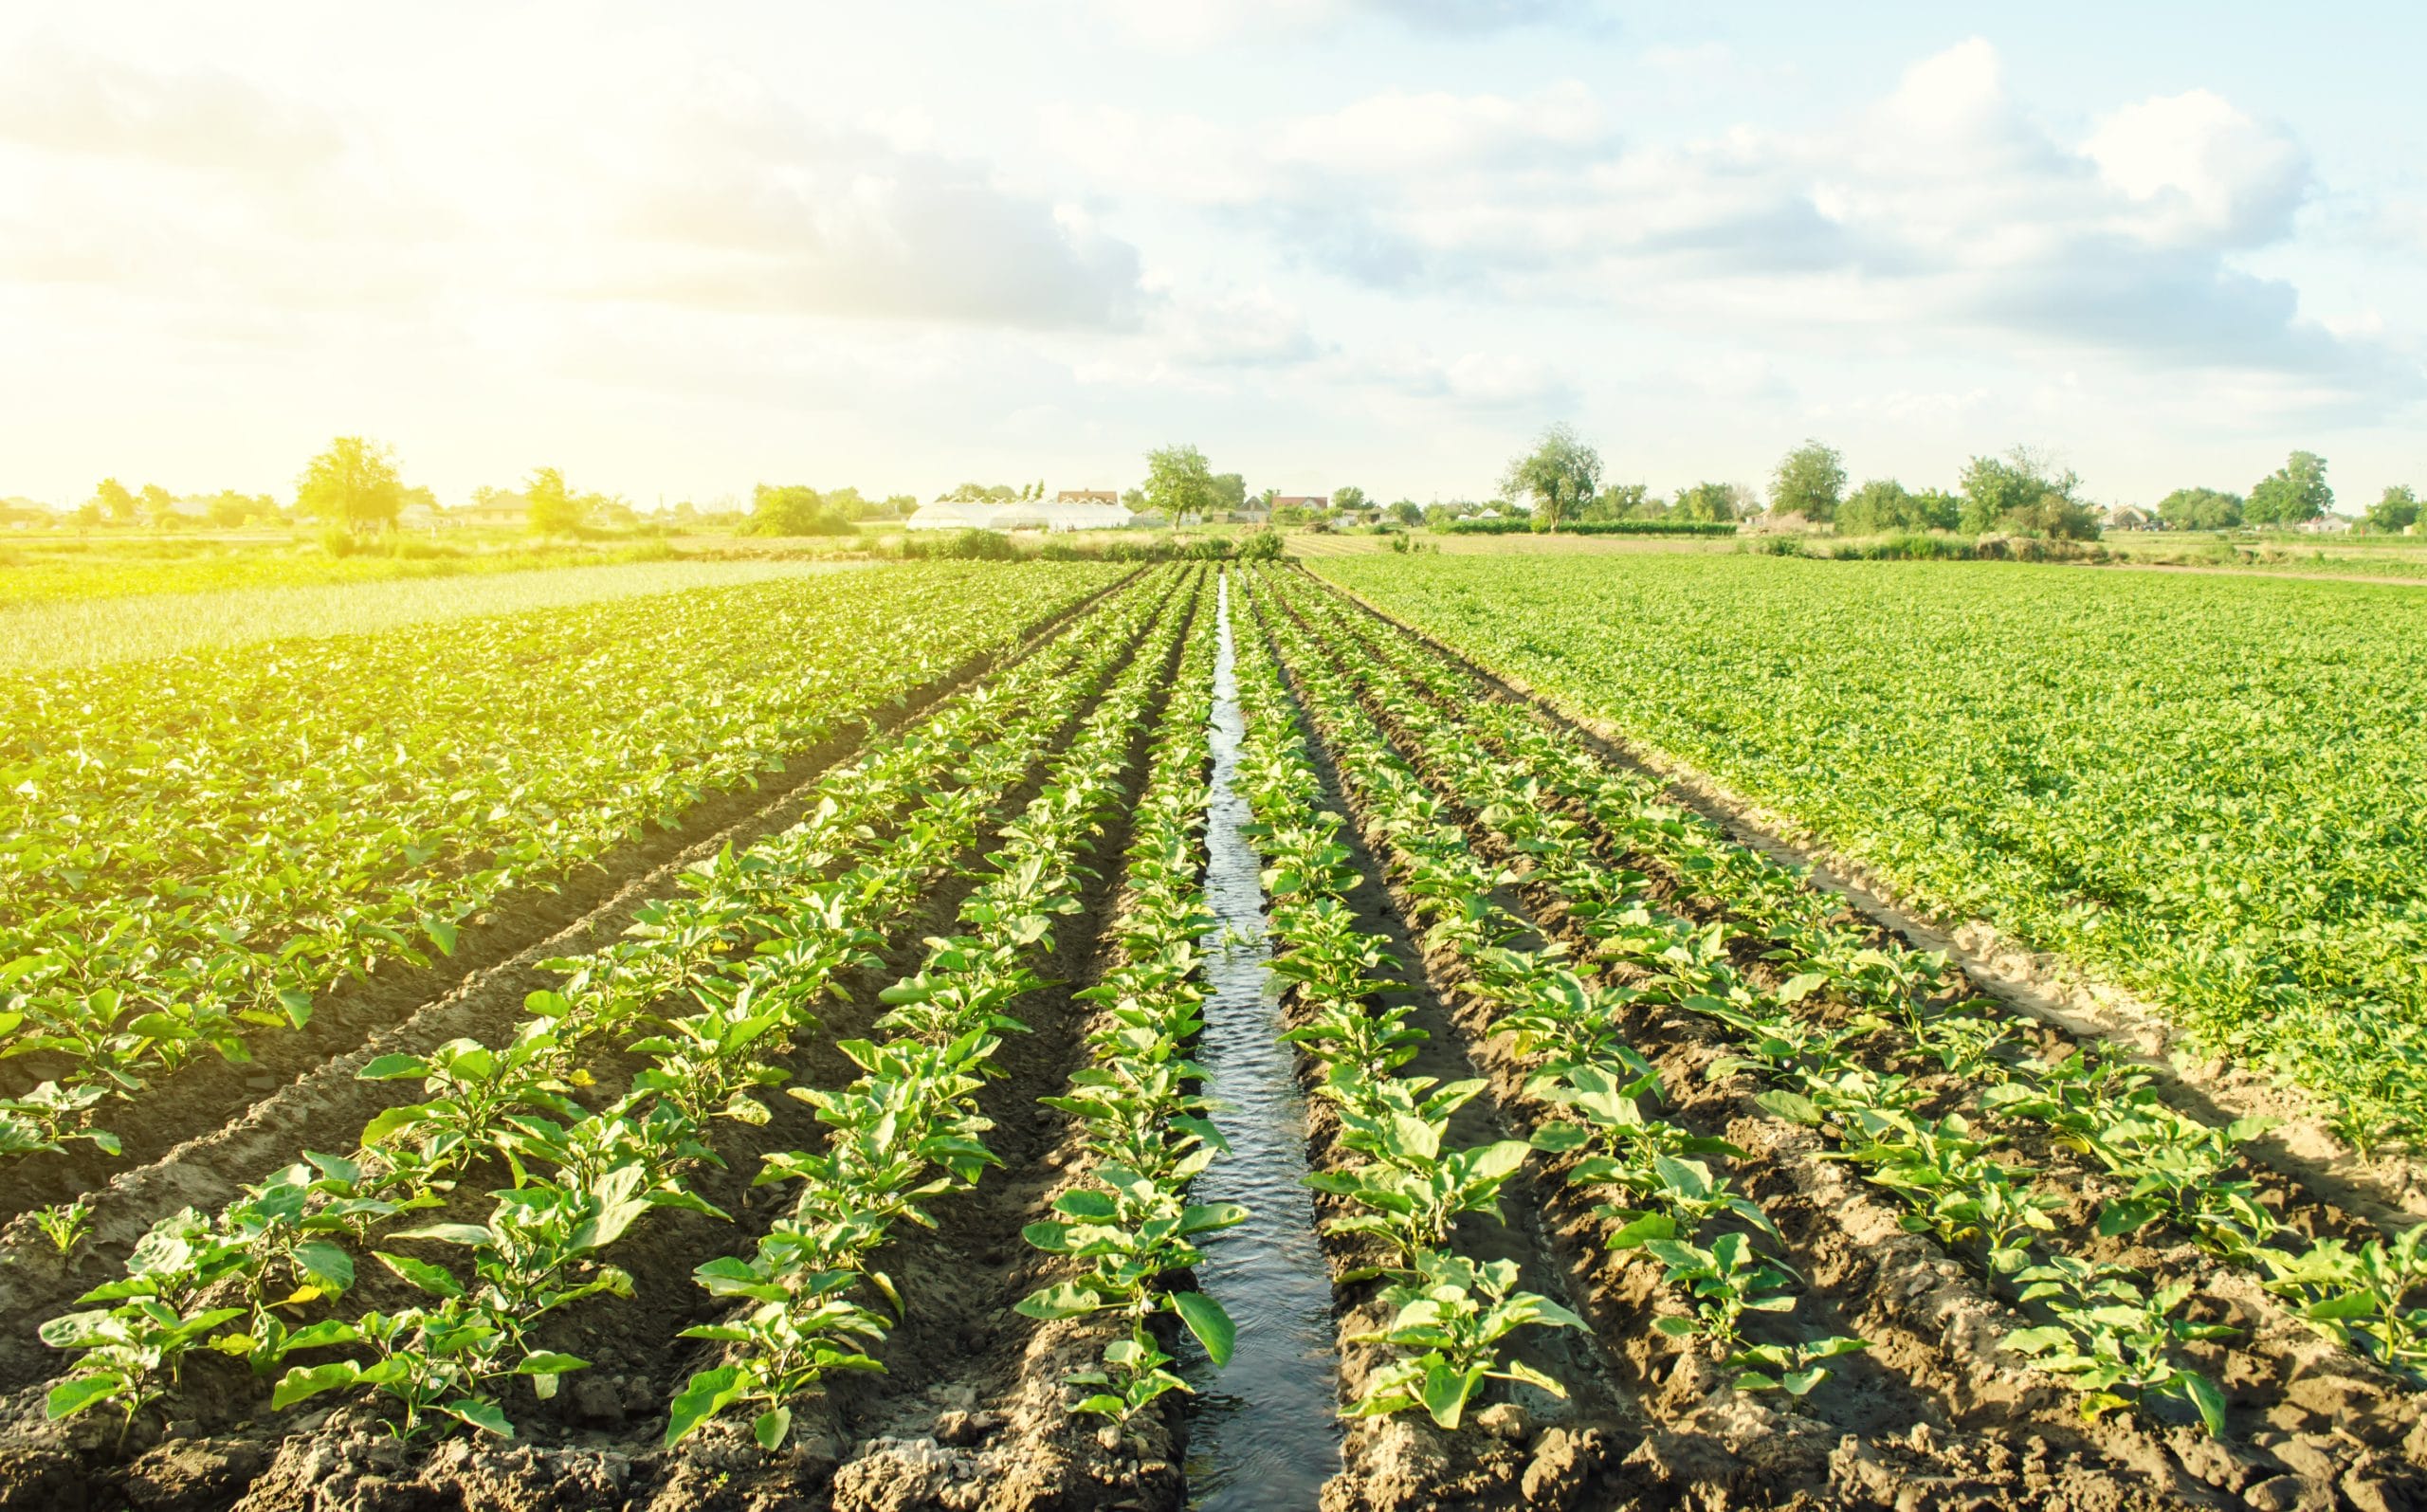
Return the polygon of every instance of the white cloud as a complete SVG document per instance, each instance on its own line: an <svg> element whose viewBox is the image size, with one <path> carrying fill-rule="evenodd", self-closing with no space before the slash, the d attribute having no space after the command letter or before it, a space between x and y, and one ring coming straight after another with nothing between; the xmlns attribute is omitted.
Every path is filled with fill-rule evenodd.
<svg viewBox="0 0 2427 1512"><path fill-rule="evenodd" d="M2138 209L2141 235L2164 245L2263 245L2286 235L2309 185L2307 154L2282 130L2261 126L2219 97L2204 89L2131 105L2107 116L2083 147L2107 182L2129 195Z"/></svg>

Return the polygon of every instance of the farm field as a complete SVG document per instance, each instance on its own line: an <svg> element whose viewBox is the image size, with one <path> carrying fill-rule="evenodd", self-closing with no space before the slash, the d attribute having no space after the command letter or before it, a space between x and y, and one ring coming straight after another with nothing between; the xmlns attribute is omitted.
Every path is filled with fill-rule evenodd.
<svg viewBox="0 0 2427 1512"><path fill-rule="evenodd" d="M461 619L538 611L701 588L735 586L841 570L845 563L689 560L586 565L576 573L565 562L496 572L375 575L322 580L316 572L300 582L274 578L260 587L190 587L138 594L74 594L0 605L0 669L100 665L288 638L368 633ZM0 584L20 570L4 569Z"/></svg>
<svg viewBox="0 0 2427 1512"><path fill-rule="evenodd" d="M2036 948L2056 950L2159 1003L2200 1053L2228 1055L2315 1092L2338 1135L2366 1150L2427 1128L2427 837L2418 822L2427 781L2427 603L2411 589L1984 564L1814 563L1774 558L1640 556L1618 566L1580 560L1325 562L1323 573L1394 614L1796 824L1947 919L1982 919Z"/></svg>
<svg viewBox="0 0 2427 1512"><path fill-rule="evenodd" d="M1286 564L901 566L14 679L11 748L5 1068L89 1097L19 1111L19 1141L0 1239L0 1509L1181 1508L2405 1506L2427 1495L2421 1230L2393 1234L2110 1050L1999 1011L1974 983L1688 811L1589 734ZM1527 680L1607 616L1491 597L1514 574L1848 568L1722 557L1319 563L1364 592L1505 636L1476 654ZM1308 1325L1238 1246L1304 1268L1330 1311ZM1277 1049L1265 1067L1201 1048L1246 1033ZM1256 898L1213 884L1215 857L1252 863ZM1337 1420L1260 1371L1330 1385ZM1976 580L1920 566L1901 601Z"/></svg>

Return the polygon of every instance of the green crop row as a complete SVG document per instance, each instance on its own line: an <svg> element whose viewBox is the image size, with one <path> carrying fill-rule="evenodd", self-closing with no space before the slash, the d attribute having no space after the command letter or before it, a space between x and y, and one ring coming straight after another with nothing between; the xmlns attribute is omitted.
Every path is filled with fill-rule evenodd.
<svg viewBox="0 0 2427 1512"><path fill-rule="evenodd" d="M1339 560L1321 571L1396 617L1791 819L1950 920L1984 919L2031 947L2054 950L2156 1000L2200 1051L2243 1060L2311 1091L2338 1132L2363 1152L2427 1130L2427 834L2416 816L2427 762L2427 603L2409 591L2371 586L2043 571L1989 564L1818 564L1772 558L1659 556L1615 558Z"/></svg>
<svg viewBox="0 0 2427 1512"><path fill-rule="evenodd" d="M1255 821L1249 834L1267 864L1262 875L1276 954L1270 970L1289 985L1301 1022L1285 1035L1323 1070L1315 1091L1338 1112L1344 1161L1304 1179L1343 1210L1322 1223L1325 1232L1361 1245L1374 1261L1338 1272L1338 1284L1384 1279L1388 1322L1347 1341L1379 1347L1388 1357L1343 1412L1357 1418L1420 1409L1443 1429L1457 1429L1475 1396L1493 1379L1524 1382L1563 1397L1562 1384L1503 1352L1509 1336L1527 1326L1581 1327L1581 1321L1554 1302L1519 1287L1519 1266L1505 1259L1479 1263L1451 1248L1451 1229L1464 1213L1499 1215L1498 1195L1527 1157L1524 1143L1508 1139L1460 1148L1448 1142L1450 1120L1485 1084L1401 1074L1427 1037L1407 1002L1384 999L1396 963L1385 940L1360 927L1346 897L1358 879L1341 837L1342 818L1324 808L1322 785L1280 671L1261 630L1251 628L1237 639L1236 676L1247 733L1236 773Z"/></svg>
<svg viewBox="0 0 2427 1512"><path fill-rule="evenodd" d="M666 1206L714 1212L685 1186L684 1172L715 1160L716 1120L766 1121L754 1089L777 1084L796 1036L816 1029L815 1005L968 849L999 802L1161 608L1159 585L1141 584L1012 670L820 779L809 815L792 829L693 869L681 895L650 905L624 939L589 956L549 963L566 976L562 991L532 993L529 1019L498 1049L466 1040L367 1065L365 1079L422 1081L426 1098L374 1118L353 1157L307 1156L210 1218L190 1209L163 1220L137 1248L123 1280L98 1287L43 1335L77 1359L48 1398L53 1416L111 1402L131 1417L175 1381L184 1355L201 1346L246 1357L265 1377L283 1365L272 1401L281 1408L333 1389L374 1388L398 1406L403 1432L444 1418L510 1433L498 1391L503 1379L527 1375L542 1398L582 1360L534 1345L530 1333L548 1313L600 1292L630 1295L631 1279L601 1256L646 1211ZM370 1251L422 1301L392 1311L307 1319L355 1284L355 1253L399 1215L462 1201L461 1177L502 1168L513 1176L484 1224L447 1223L386 1234L388 1245L454 1244L469 1250L471 1279L413 1254ZM589 1052L616 1045L646 1061L623 1093L592 1111L577 1102Z"/></svg>
<svg viewBox="0 0 2427 1512"><path fill-rule="evenodd" d="M132 1092L206 1047L243 1061L248 1031L303 1024L319 993L388 959L416 964L453 948L459 928L512 887L552 884L710 792L749 785L797 752L1018 635L1112 575L1090 568L969 570L924 567L646 598L554 615L511 616L411 632L286 643L0 682L0 1058L32 1069L0 1089L0 1157L50 1148L72 1137L116 1146L90 1120L107 1095Z"/></svg>
<svg viewBox="0 0 2427 1512"><path fill-rule="evenodd" d="M2427 1284L2415 1233L2353 1248L2337 1240L2306 1240L2260 1201L2236 1151L2259 1125L2207 1126L2161 1102L2144 1075L2096 1047L2052 1060L2026 1056L2014 1025L1978 1003L1948 1000L1944 959L1870 937L1785 871L1662 804L1650 781L1602 767L1578 743L1502 702L1405 639L1315 592L1298 591L1292 602L1346 657L1364 694L1438 770L1478 827L1530 864L1533 882L1556 894L1598 960L1633 968L1640 985L1609 999L1608 1023L1632 1001L1670 1001L1715 1023L1742 1046L1713 1074L1754 1069L1779 1088L1760 1100L1772 1115L1815 1127L1905 1209L1904 1226L1980 1263L1984 1276L2054 1321L2010 1336L2008 1345L2073 1379L2094 1411L2148 1394L2184 1395L2216 1429L2224 1401L2211 1382L2170 1358L2170 1345L2225 1332L2170 1317L2193 1288L2185 1277L2150 1289L2127 1270L2081 1256L2089 1236L2055 1232L2056 1182L2001 1145L2025 1128L2094 1162L2109 1182L2094 1229L2103 1239L2165 1224L2256 1279L2317 1331L2406 1374L2419 1370L2422 1312L2410 1299ZM1701 930L1649 904L1634 875L1595 846L1578 813L1626 855L1651 857L1676 884L1725 910L1724 922ZM1482 949L1473 961L1486 992L1502 998L1525 952ZM1957 1111L1916 1074L1874 1072L1856 1044L1963 1088ZM1757 941L1767 981L1749 980L1732 966L1729 944ZM1574 1002L1581 987L1570 987L1534 1001ZM1459 940L1492 932L1471 923L1451 934Z"/></svg>

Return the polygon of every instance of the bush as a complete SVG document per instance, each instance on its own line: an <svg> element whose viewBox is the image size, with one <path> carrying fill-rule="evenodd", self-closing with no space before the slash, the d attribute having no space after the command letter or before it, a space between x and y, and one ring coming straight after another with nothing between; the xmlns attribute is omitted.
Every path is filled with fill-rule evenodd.
<svg viewBox="0 0 2427 1512"><path fill-rule="evenodd" d="M1024 556L1009 536L1003 533L980 529L969 529L944 536L912 537L903 541L903 556L910 559L1013 560Z"/></svg>
<svg viewBox="0 0 2427 1512"><path fill-rule="evenodd" d="M341 558L353 556L360 549L360 544L353 533L342 525L328 525L320 531L318 537L320 548L331 556Z"/></svg>
<svg viewBox="0 0 2427 1512"><path fill-rule="evenodd" d="M1278 533L1268 527L1251 532L1231 543L1231 555L1240 560L1274 560L1283 556L1283 543Z"/></svg>
<svg viewBox="0 0 2427 1512"><path fill-rule="evenodd" d="M1739 533L1736 523L1728 521L1661 519L1563 521L1556 527L1555 534L1660 537L1733 537ZM1513 518L1494 520L1458 519L1434 527L1445 534L1480 535L1532 534L1536 528L1529 519Z"/></svg>

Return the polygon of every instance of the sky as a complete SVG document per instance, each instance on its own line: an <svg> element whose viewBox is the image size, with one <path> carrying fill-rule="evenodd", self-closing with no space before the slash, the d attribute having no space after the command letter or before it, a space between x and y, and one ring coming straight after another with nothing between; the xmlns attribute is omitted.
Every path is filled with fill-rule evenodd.
<svg viewBox="0 0 2427 1512"><path fill-rule="evenodd" d="M642 505L745 494L760 480L928 497L961 481L1127 487L1152 446L1191 442L1258 490L1482 499L1536 432L1563 420L1598 446L1611 481L1760 483L1806 436L1838 446L1852 476L1950 487L1967 457L2030 444L2077 470L2092 499L2147 502L2185 483L2244 490L2297 446L2321 452L2347 513L2397 481L2427 487L2427 117L2413 105L2427 9L2385 5L1633 5L1590 0L888 0L884 4L59 4L0 9L0 495L82 501L99 479L281 494L333 434L369 434L448 502L543 465Z"/></svg>

